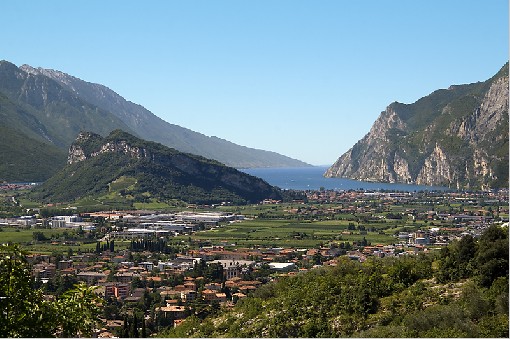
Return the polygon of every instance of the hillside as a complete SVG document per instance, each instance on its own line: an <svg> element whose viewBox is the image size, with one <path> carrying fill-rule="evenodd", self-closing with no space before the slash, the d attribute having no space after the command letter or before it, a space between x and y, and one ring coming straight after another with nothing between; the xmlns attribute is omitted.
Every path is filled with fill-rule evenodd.
<svg viewBox="0 0 510 339"><path fill-rule="evenodd" d="M508 116L508 62L496 75L487 81L470 84L452 86L447 89L438 90L412 104L392 103L380 115L369 132L349 150L340 157L325 173L325 177L343 177L366 181L393 182L459 188L495 188L508 186Z"/></svg>
<svg viewBox="0 0 510 339"><path fill-rule="evenodd" d="M0 181L45 181L65 164L67 149L78 133L82 130L92 130L105 135L116 128L130 129L122 121L112 114L88 103L74 95L50 78L40 75L27 73L7 61L0 61L0 117L2 122L0 134L0 157L3 161L0 165Z"/></svg>
<svg viewBox="0 0 510 339"><path fill-rule="evenodd" d="M115 193L132 202L145 202L150 200L167 201L176 199L190 203L219 203L225 201L238 203L257 202L267 198L281 198L279 190L271 186L261 179L251 176L212 160L195 155L183 153L160 144L143 140L120 130L115 130L104 138L96 133L82 132L70 147L67 166L39 187L33 191L33 198L49 202L68 202L87 197L96 197L109 193L114 185L120 182L129 183L125 188Z"/></svg>
<svg viewBox="0 0 510 339"><path fill-rule="evenodd" d="M509 333L508 322L508 228L493 224L478 240L468 235L435 253L379 258L373 257L362 263L343 256L337 259L334 266L316 268L306 272L281 276L240 300L231 308L226 307L203 319L199 314L191 316L178 326L158 333L158 337L167 338L211 337L254 338L312 338L319 337L332 338L359 337L419 338L480 337L507 338Z"/></svg>
<svg viewBox="0 0 510 339"><path fill-rule="evenodd" d="M142 106L129 101L104 85L87 82L60 71L32 67L24 64L19 68L30 74L37 74L51 78L69 91L83 100L113 114L118 118L140 137L146 140L155 141L183 152L195 154L219 161L229 166L239 168L262 167L300 167L309 165L303 162L274 152L244 147L217 137L210 137L183 127L166 122Z"/></svg>
<svg viewBox="0 0 510 339"><path fill-rule="evenodd" d="M43 75L27 72L6 61L0 61L0 92L15 105L13 112L17 114L23 114L22 120L33 122L27 127L34 133L61 149L67 149L79 132L83 130L91 130L100 134L105 135L117 128L128 131L132 130L117 117L109 112L87 102L67 90L57 82Z"/></svg>

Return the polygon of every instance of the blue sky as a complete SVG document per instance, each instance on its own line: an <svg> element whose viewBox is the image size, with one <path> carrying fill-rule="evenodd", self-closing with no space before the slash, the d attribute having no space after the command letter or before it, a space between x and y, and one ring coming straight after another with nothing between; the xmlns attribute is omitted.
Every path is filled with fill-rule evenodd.
<svg viewBox="0 0 510 339"><path fill-rule="evenodd" d="M317 165L330 164L366 134L379 114L393 101L411 103L439 88L485 80L497 72L508 59L508 0L415 0L257 1L96 1L92 0L56 1L25 1L3 0L0 11L0 26L4 35L0 58L15 63L60 70L88 81L106 85L127 99L145 107L166 121L212 136L216 136L245 146L274 151Z"/></svg>

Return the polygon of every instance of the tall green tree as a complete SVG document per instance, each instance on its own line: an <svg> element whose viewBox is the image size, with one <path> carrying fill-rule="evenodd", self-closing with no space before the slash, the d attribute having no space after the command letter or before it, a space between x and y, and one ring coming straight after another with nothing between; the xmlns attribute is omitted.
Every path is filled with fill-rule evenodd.
<svg viewBox="0 0 510 339"><path fill-rule="evenodd" d="M44 301L42 291L38 289L33 289L34 283L26 257L26 253L20 249L19 245L2 244L0 247L0 337L49 337L53 335L53 324L55 320L55 314L54 309L50 303Z"/></svg>
<svg viewBox="0 0 510 339"><path fill-rule="evenodd" d="M83 283L75 285L75 287L67 291L55 301L44 301L42 289L36 289L34 279L31 275L30 266L26 259L26 252L22 251L18 245L2 244L0 248L0 337L51 337L55 336L76 337L91 336L99 315L99 304L102 300L92 292L95 287L89 287Z"/></svg>
<svg viewBox="0 0 510 339"><path fill-rule="evenodd" d="M508 277L509 273L509 252L508 231L508 227L501 227L497 225L492 225L480 237L478 250L476 254L476 261L478 265L477 277L480 284L485 287L490 287L495 280L500 277Z"/></svg>
<svg viewBox="0 0 510 339"><path fill-rule="evenodd" d="M67 291L58 299L56 304L57 312L57 319L60 326L59 331L63 337L88 337L92 336L94 327L96 327L101 310L99 306L103 301L94 292L95 286L88 287L85 283L81 282L75 285L75 288Z"/></svg>

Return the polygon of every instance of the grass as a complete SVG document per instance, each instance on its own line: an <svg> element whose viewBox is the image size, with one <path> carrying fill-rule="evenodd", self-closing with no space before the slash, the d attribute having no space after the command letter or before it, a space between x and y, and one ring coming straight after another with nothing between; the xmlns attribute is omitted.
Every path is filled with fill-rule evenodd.
<svg viewBox="0 0 510 339"><path fill-rule="evenodd" d="M3 243L11 242L24 243L33 241L33 232L42 232L47 238L51 238L53 236L62 234L66 231L69 232L69 230L59 229L23 229L19 228L3 227L0 233L0 238Z"/></svg>
<svg viewBox="0 0 510 339"><path fill-rule="evenodd" d="M50 254L54 252L68 253L66 252L71 248L75 254L79 251L84 252L94 251L96 247L96 240L91 239L89 240L80 239L75 241L71 240L65 240L60 237L66 234L71 235L75 231L67 229L27 229L7 227L2 227L0 233L0 243L17 243L21 245L23 249L33 253L39 253ZM33 237L33 232L41 232L50 240L44 241L35 241ZM128 241L115 241L115 245L116 249L120 249L129 248L130 242Z"/></svg>
<svg viewBox="0 0 510 339"><path fill-rule="evenodd" d="M135 186L137 182L137 179L132 177L121 176L121 177L114 181L109 184L109 191L112 192L117 192L122 190L126 190L130 191L134 190Z"/></svg>
<svg viewBox="0 0 510 339"><path fill-rule="evenodd" d="M331 242L346 242L361 241L365 237L367 241L373 244L390 244L395 242L393 235L395 231L381 233L376 228L376 232L369 232L363 233L358 230L347 231L349 222L344 220L332 220L309 222L298 222L290 220L270 220L254 219L229 224L221 227L206 231L198 232L190 237L197 241L207 241L214 244L227 243L235 243L239 246L277 246L301 248L309 248L314 247Z"/></svg>

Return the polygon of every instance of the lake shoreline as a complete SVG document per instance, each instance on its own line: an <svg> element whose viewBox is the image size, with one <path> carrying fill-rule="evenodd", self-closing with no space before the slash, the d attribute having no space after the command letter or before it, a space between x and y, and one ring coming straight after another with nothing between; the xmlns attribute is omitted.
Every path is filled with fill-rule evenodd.
<svg viewBox="0 0 510 339"><path fill-rule="evenodd" d="M319 190L321 189L343 191L348 190L386 190L411 192L416 191L446 191L454 189L445 187L395 183L367 182L344 178L327 178L323 176L329 166L314 166L312 167L278 168L261 168L241 169L242 172L261 178L269 183L282 189L305 190Z"/></svg>

